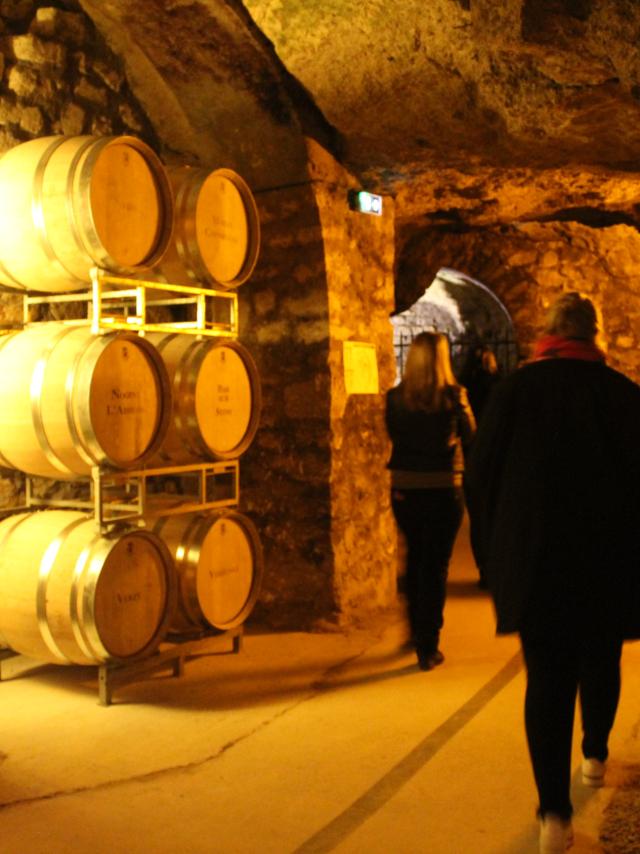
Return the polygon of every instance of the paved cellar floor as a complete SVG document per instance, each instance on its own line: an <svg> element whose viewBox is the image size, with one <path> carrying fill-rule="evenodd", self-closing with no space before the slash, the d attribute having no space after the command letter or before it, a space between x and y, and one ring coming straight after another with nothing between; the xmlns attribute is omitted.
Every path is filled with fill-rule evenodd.
<svg viewBox="0 0 640 854"><path fill-rule="evenodd" d="M478 586L464 531L457 544L451 574L442 647L447 661L431 673L419 672L410 653L402 649L406 629L401 608L363 628L346 633L264 634L249 626L240 654L193 659L179 678L161 676L118 689L111 707L97 705L96 669L48 667L0 684L0 854L308 854L331 851L353 854L533 854L537 849L534 792L522 724L523 672L516 638L495 636L491 603ZM584 789L578 779L578 735L574 748L575 853L640 854L640 643L624 648L622 705L612 741L609 784L602 790Z"/></svg>

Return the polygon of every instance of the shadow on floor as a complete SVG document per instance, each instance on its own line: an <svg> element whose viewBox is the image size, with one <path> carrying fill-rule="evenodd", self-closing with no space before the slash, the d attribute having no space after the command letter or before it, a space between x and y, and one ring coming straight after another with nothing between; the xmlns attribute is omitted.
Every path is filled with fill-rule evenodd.
<svg viewBox="0 0 640 854"><path fill-rule="evenodd" d="M177 678L164 671L116 688L113 699L114 704L145 704L167 708L220 710L267 705L301 695L346 689L355 685L386 681L419 672L413 653L404 647L370 655L364 650L345 654L338 663L326 656L319 658L310 653L303 662L294 662L289 666L280 661L266 661L240 652L239 657L227 655L224 662L213 660L224 658L219 655L200 656L186 661L183 675ZM17 678L27 678L40 685L80 694L98 694L97 668L90 666L69 666L46 665ZM282 643L295 643L295 638L285 637Z"/></svg>

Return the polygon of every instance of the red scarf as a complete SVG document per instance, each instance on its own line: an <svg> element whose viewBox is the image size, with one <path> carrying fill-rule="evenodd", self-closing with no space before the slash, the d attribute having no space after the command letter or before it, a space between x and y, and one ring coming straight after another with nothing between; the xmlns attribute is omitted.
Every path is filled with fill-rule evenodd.
<svg viewBox="0 0 640 854"><path fill-rule="evenodd" d="M557 358L579 359L589 361L605 361L605 353L593 343L586 340L555 335L545 335L535 343L532 361Z"/></svg>

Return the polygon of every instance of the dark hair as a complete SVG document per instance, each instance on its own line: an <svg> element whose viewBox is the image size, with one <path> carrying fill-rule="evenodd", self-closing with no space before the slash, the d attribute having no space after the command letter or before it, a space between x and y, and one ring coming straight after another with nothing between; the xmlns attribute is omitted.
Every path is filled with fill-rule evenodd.
<svg viewBox="0 0 640 854"><path fill-rule="evenodd" d="M545 332L566 337L593 341L598 331L598 323L596 311L591 300L575 292L569 292L559 297L549 310L546 320Z"/></svg>

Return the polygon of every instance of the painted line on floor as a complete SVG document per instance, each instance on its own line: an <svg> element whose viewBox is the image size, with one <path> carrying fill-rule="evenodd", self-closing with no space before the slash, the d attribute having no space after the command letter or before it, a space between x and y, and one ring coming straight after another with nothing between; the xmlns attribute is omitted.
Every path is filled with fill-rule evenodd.
<svg viewBox="0 0 640 854"><path fill-rule="evenodd" d="M432 732L386 774L333 820L322 828L295 850L294 854L319 854L332 851L340 843L380 809L443 747L485 707L523 668L522 656L518 651L502 668L453 714Z"/></svg>

